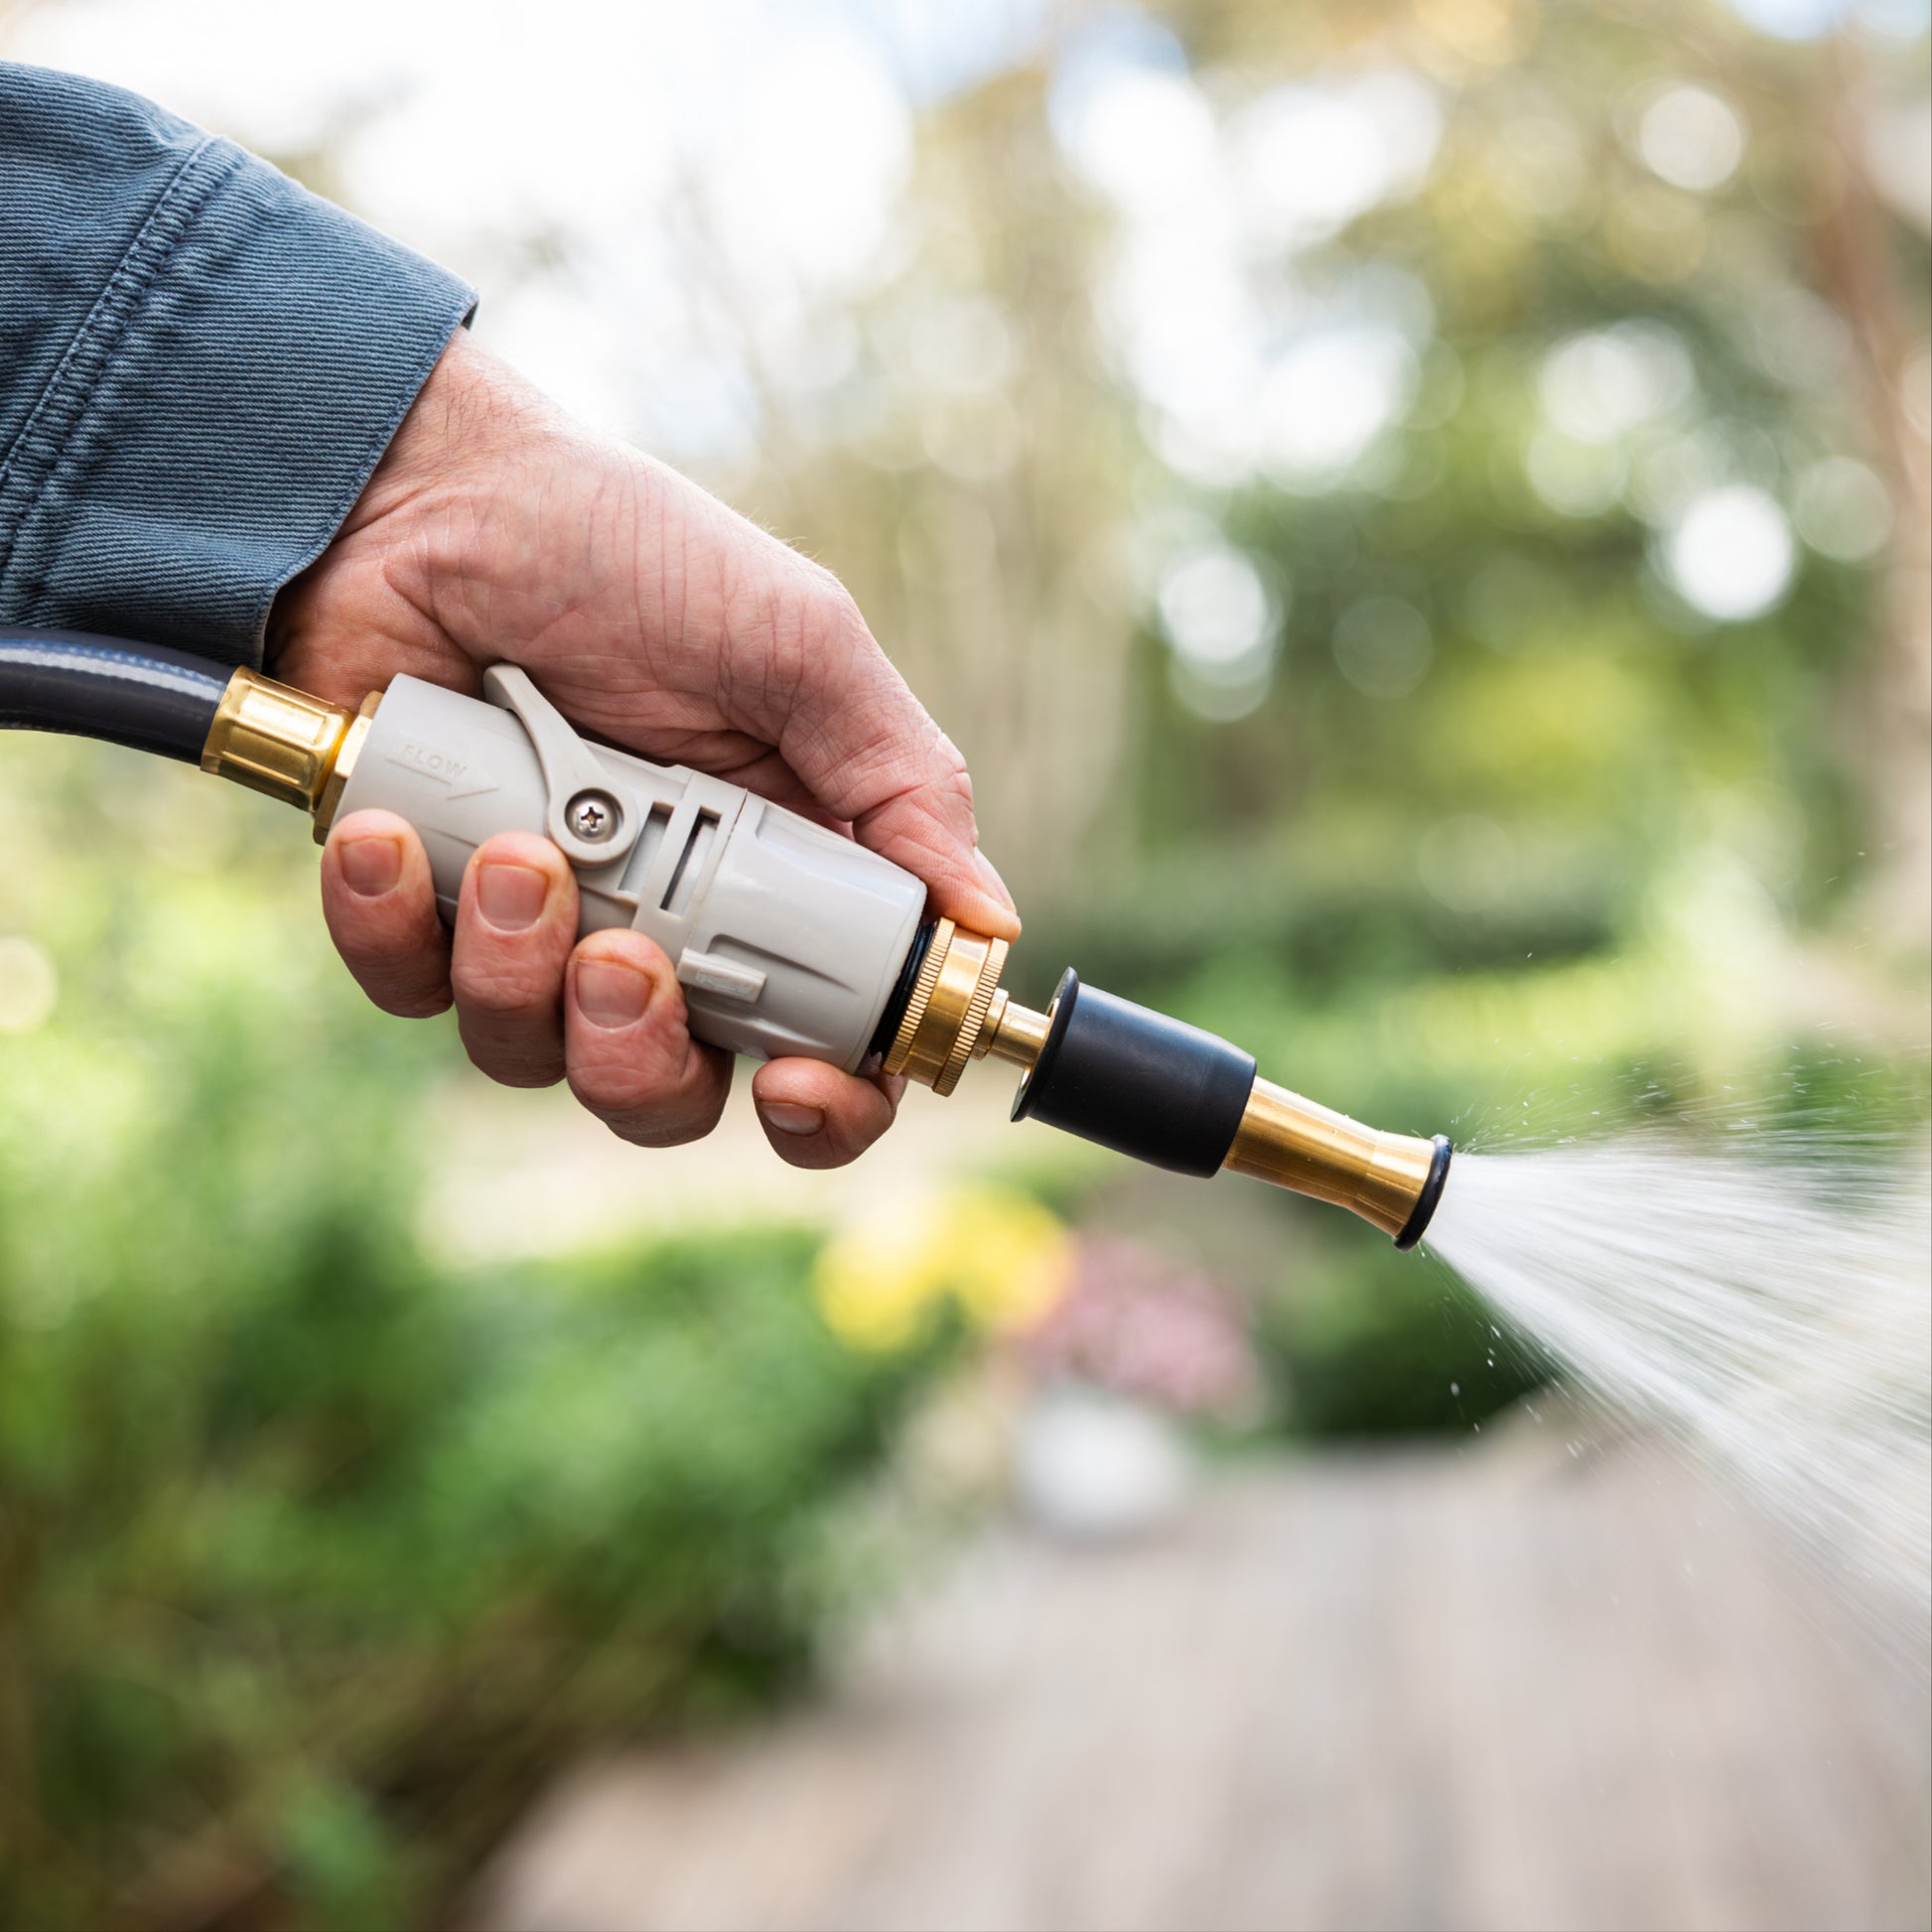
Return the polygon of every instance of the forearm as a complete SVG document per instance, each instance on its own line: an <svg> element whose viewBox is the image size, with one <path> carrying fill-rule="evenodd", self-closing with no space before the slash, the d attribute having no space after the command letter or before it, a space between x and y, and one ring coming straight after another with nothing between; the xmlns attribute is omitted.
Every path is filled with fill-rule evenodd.
<svg viewBox="0 0 1932 1932"><path fill-rule="evenodd" d="M0 621L69 626L179 644L232 661L257 662L274 594L321 553L347 514L474 296L459 281L297 186L266 164L117 88L0 62Z"/></svg>

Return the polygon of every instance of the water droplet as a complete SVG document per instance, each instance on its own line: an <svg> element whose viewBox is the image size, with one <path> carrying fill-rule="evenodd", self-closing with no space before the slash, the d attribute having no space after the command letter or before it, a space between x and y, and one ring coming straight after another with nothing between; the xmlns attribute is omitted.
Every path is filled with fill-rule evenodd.
<svg viewBox="0 0 1932 1932"><path fill-rule="evenodd" d="M1600 1403L1651 1420L1699 1461L1713 1464L1841 1560L1832 1571L1867 1616L1921 1633L1932 1606L1923 1501L1926 1412L1932 1405L1932 1360L1922 1340L1932 1313L1932 1274L1924 1263L1929 1204L1921 1128L1916 1143L1768 1126L1734 1096L1684 1110L1698 1141L1650 1139L1658 1130L1528 1154L1465 1157L1431 1234L1431 1247L1462 1275L1496 1313L1485 1361L1495 1370L1502 1340L1525 1337ZM1882 1057L1845 1056L1864 1079L1885 1071ZM1572 1459L1588 1451L1588 1438L1567 1443ZM1867 1586L1880 1577L1889 1587L1881 1604ZM1670 1097L1654 1082L1649 1093L1670 1114Z"/></svg>

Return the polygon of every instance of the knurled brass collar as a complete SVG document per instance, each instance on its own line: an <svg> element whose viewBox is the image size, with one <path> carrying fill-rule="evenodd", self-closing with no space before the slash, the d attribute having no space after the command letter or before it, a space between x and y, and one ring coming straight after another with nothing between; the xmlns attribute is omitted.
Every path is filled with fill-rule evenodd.
<svg viewBox="0 0 1932 1932"><path fill-rule="evenodd" d="M202 752L201 768L314 813L318 807L353 719L350 712L243 668L235 671L224 690Z"/></svg>
<svg viewBox="0 0 1932 1932"><path fill-rule="evenodd" d="M980 1035L1007 958L1008 943L960 928L947 918L937 921L910 998L884 1062L887 1073L902 1073L944 1097L953 1091Z"/></svg>

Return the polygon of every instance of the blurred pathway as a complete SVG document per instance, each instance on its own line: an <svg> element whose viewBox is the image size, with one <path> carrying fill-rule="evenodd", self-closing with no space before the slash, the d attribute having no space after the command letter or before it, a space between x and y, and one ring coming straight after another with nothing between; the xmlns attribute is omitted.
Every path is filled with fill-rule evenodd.
<svg viewBox="0 0 1932 1932"><path fill-rule="evenodd" d="M1932 1911L1928 1687L1840 1630L1768 1539L1659 1454L1634 1446L1572 1462L1562 1433L1520 1427L1471 1452L1322 1458L1228 1479L1166 1536L1130 1547L1077 1551L1005 1529L975 1545L945 1584L889 1621L822 1707L735 1745L635 1755L573 1778L510 1847L487 1893L490 1932L620 1932L623 1928L1363 1928L1923 1927Z"/></svg>

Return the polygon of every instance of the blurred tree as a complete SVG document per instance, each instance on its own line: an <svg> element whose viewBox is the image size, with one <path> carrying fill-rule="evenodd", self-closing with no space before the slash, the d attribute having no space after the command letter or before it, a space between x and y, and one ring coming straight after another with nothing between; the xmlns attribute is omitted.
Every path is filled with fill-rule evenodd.
<svg viewBox="0 0 1932 1932"><path fill-rule="evenodd" d="M1107 377L1090 301L1100 228L1058 170L1045 114L1045 74L1032 69L1003 74L926 112L900 216L905 240L897 273L852 311L858 347L851 367L812 425L784 395L766 393L774 437L746 492L763 518L841 571L905 676L967 754L975 774L984 843L1017 891L1036 899L1078 889L1098 853L1126 856L1133 827L1118 809L1130 721L1135 597L1116 544L1144 459L1130 410Z"/></svg>

